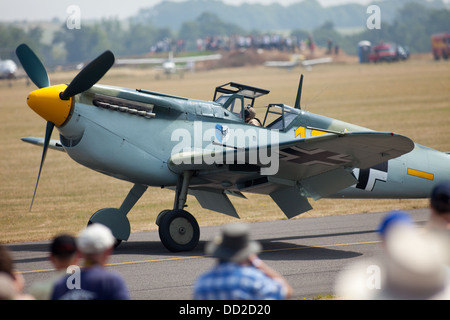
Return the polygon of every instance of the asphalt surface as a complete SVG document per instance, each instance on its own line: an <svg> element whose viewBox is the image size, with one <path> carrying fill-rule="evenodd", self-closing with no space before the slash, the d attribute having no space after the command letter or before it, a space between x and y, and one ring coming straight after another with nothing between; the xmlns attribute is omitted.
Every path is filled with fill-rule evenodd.
<svg viewBox="0 0 450 320"><path fill-rule="evenodd" d="M250 225L252 239L260 241L263 247L260 258L283 275L291 285L294 291L292 299L310 299L319 295L334 294L334 284L339 271L358 259L376 257L383 253L376 229L386 212L336 216L303 218L302 219L252 223ZM160 242L157 231L137 233L132 234L127 242L122 243L115 251L108 263L108 268L119 272L126 280L133 300L183 300L192 298L193 285L197 277L215 263L215 259L204 255L205 243L215 238L221 227L201 227L200 243L197 248L191 252L179 253L168 252ZM8 244L15 262L15 268L23 274L27 287L33 283L50 277L54 272L48 258L48 241ZM409 211L419 227L427 221L429 214L427 209Z"/></svg>

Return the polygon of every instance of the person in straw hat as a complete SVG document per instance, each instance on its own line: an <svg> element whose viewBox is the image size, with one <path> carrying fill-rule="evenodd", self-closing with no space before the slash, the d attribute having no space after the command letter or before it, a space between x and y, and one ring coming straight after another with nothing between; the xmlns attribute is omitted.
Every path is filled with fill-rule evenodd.
<svg viewBox="0 0 450 320"><path fill-rule="evenodd" d="M259 242L249 240L249 228L244 224L231 224L224 227L221 234L206 246L206 253L218 259L218 263L210 270L200 276L197 280L194 287L194 299L199 300L237 300L286 299L290 297L292 292L292 288L282 276L259 259L257 256L261 249Z"/></svg>

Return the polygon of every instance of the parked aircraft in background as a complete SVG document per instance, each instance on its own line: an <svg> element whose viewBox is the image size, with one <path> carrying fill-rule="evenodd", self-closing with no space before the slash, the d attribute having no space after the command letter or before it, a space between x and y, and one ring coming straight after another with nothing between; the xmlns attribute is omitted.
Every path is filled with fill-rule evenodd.
<svg viewBox="0 0 450 320"><path fill-rule="evenodd" d="M206 55L200 56L178 57L173 57L173 52L169 52L168 58L146 58L124 59L117 59L115 63L118 65L157 65L156 69L162 70L164 74L169 75L179 73L181 77L184 71L191 71L195 69L195 63L198 62L205 61L218 60L222 58L221 54Z"/></svg>

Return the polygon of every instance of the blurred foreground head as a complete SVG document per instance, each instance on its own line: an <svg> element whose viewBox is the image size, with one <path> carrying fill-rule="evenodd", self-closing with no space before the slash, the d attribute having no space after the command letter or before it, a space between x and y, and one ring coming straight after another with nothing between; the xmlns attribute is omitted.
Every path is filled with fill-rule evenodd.
<svg viewBox="0 0 450 320"><path fill-rule="evenodd" d="M432 233L421 233L416 229L405 224L398 224L390 229L386 235L384 256L380 259L360 261L340 274L336 282L336 294L339 298L355 300L423 300L428 299L433 300L450 299L450 282L448 266L448 253L450 248L446 247L446 242Z"/></svg>
<svg viewBox="0 0 450 320"><path fill-rule="evenodd" d="M433 228L450 231L450 182L444 182L435 186L431 193L430 202L431 213L429 226Z"/></svg>

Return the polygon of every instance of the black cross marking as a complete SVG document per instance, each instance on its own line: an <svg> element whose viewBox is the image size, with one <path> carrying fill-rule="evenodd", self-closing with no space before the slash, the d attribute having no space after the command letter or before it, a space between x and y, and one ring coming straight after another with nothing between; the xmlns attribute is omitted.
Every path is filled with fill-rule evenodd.
<svg viewBox="0 0 450 320"><path fill-rule="evenodd" d="M284 161L288 161L293 162L304 165L310 165L319 164L331 166L335 165L339 165L351 161L348 159L344 159L349 155L336 153L320 149L307 150L296 147L291 147L280 151L280 159Z"/></svg>
<svg viewBox="0 0 450 320"><path fill-rule="evenodd" d="M372 191L377 181L381 181L386 182L387 180L388 166L388 162L383 162L371 168L363 169L359 169L358 183L355 188L357 188L369 191Z"/></svg>

